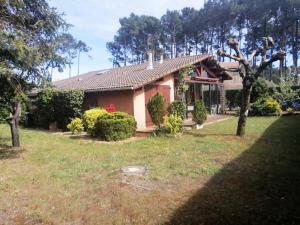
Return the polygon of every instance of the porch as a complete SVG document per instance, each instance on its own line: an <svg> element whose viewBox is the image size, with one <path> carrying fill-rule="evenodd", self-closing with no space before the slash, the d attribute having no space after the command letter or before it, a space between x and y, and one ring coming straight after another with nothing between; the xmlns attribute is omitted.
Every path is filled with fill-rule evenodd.
<svg viewBox="0 0 300 225"><path fill-rule="evenodd" d="M188 90L185 94L185 99L184 99L187 106L187 119L190 119L192 116L192 111L193 113L195 102L202 99L206 107L208 114L215 115L224 113L225 104L224 99L225 101L225 93L223 83L219 83L217 79L208 78L204 80L191 80L187 82L188 86Z"/></svg>

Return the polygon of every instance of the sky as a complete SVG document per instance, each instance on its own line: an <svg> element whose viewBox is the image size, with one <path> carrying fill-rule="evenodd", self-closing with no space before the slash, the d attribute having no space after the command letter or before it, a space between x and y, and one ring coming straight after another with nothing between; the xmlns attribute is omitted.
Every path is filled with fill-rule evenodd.
<svg viewBox="0 0 300 225"><path fill-rule="evenodd" d="M65 18L67 22L73 25L70 32L76 39L84 41L92 49L88 54L81 54L80 73L84 73L90 71L104 69L112 67L112 63L109 61L110 55L106 48L106 43L113 40L113 38L119 27L119 18L125 17L129 16L132 12L138 15L150 15L159 18L168 10L179 10L185 7L193 7L197 9L203 7L204 0L83 0L49 0L49 4L53 7L57 8L58 12L65 14ZM66 68L63 73L54 72L53 77L53 81L63 79L69 77L69 70ZM71 73L73 76L77 75L77 61L75 58Z"/></svg>

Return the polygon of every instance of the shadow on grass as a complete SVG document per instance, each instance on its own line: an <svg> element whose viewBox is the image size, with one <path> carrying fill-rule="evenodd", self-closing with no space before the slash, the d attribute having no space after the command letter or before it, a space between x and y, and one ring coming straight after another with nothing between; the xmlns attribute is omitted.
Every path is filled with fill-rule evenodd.
<svg viewBox="0 0 300 225"><path fill-rule="evenodd" d="M193 132L194 131L189 131L185 132L185 134L190 135L194 137L195 137L199 138L197 137L203 138L209 136L228 137L232 137L236 135L232 134L227 134L211 133L205 133L205 134Z"/></svg>
<svg viewBox="0 0 300 225"><path fill-rule="evenodd" d="M9 138L0 138L0 161L3 160L16 158L20 155L19 154L23 152L24 150L18 148L14 148L7 144L6 143L11 141L11 139Z"/></svg>
<svg viewBox="0 0 300 225"><path fill-rule="evenodd" d="M175 211L166 225L253 225L300 225L300 117L281 117L268 128L259 140L240 156L223 167L221 171L210 179L203 188L199 189L184 205Z"/></svg>
<svg viewBox="0 0 300 225"><path fill-rule="evenodd" d="M0 161L3 160L18 158L19 156L24 150L20 149L16 149L12 147L7 145L2 145L1 143L0 148Z"/></svg>

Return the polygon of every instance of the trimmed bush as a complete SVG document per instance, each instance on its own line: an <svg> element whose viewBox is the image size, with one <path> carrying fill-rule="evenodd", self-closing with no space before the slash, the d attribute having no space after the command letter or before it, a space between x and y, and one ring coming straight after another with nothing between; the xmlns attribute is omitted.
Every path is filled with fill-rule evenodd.
<svg viewBox="0 0 300 225"><path fill-rule="evenodd" d="M280 105L275 99L270 96L269 96L258 99L255 103L254 102L251 106L249 113L249 115L254 116L263 116L274 115L278 115L281 113L281 109Z"/></svg>
<svg viewBox="0 0 300 225"><path fill-rule="evenodd" d="M67 129L71 131L73 135L74 134L77 133L79 134L84 131L84 129L82 121L80 118L75 118L67 125Z"/></svg>
<svg viewBox="0 0 300 225"><path fill-rule="evenodd" d="M173 102L169 105L168 110L169 115L174 115L178 116L183 120L185 119L186 115L186 105L181 101L175 101Z"/></svg>
<svg viewBox="0 0 300 225"><path fill-rule="evenodd" d="M164 102L164 98L163 97L160 93L156 93L149 101L147 104L147 108L151 117L151 119L153 123L154 124L160 127L160 126L163 122L163 118L165 114Z"/></svg>
<svg viewBox="0 0 300 225"><path fill-rule="evenodd" d="M182 132L183 128L183 120L180 116L171 114L172 115L166 116L164 118L164 128L163 128L166 133L175 135Z"/></svg>
<svg viewBox="0 0 300 225"><path fill-rule="evenodd" d="M193 113L193 121L200 125L204 123L207 118L207 112L203 101L201 100L197 100L199 101L196 101Z"/></svg>
<svg viewBox="0 0 300 225"><path fill-rule="evenodd" d="M98 117L108 112L105 109L101 108L94 108L89 110L88 110L84 112L83 119L83 124L85 129L89 135L94 136L95 136L95 124Z"/></svg>
<svg viewBox="0 0 300 225"><path fill-rule="evenodd" d="M134 136L136 129L136 122L133 116L123 112L115 112L113 113L106 113L98 117L96 122L95 125L95 132L96 136L107 141L113 141L122 140Z"/></svg>

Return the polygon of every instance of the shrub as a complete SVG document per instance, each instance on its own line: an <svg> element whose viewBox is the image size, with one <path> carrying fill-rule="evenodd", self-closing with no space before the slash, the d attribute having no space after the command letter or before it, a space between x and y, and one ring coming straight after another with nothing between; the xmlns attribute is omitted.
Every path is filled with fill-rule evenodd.
<svg viewBox="0 0 300 225"><path fill-rule="evenodd" d="M292 88L293 80L289 79L285 80L286 79L281 79L280 83L278 87L274 89L274 93L272 96L273 98L281 104L287 101L291 101L298 98L298 92Z"/></svg>
<svg viewBox="0 0 300 225"><path fill-rule="evenodd" d="M156 93L149 101L147 105L147 108L151 117L152 122L156 125L160 127L161 123L163 122L163 118L165 114L164 102L164 98L163 97L160 93Z"/></svg>
<svg viewBox="0 0 300 225"><path fill-rule="evenodd" d="M35 106L36 106L36 110L34 112L35 122L37 126L48 129L49 123L54 122L55 122L55 118L54 99L54 94L55 90L51 88L47 88L40 91L37 96L37 100Z"/></svg>
<svg viewBox="0 0 300 225"><path fill-rule="evenodd" d="M193 113L193 120L198 124L203 124L204 122L207 118L207 112L203 101L201 100L197 100L199 101L196 101Z"/></svg>
<svg viewBox="0 0 300 225"><path fill-rule="evenodd" d="M81 116L81 112L84 94L83 91L75 90L57 90L50 88L48 88L43 90L38 94L36 104L36 109L34 113L37 120L37 125L46 128L48 128L49 123L56 121L58 128L62 129L66 129L66 125L73 119L71 118L79 117Z"/></svg>
<svg viewBox="0 0 300 225"><path fill-rule="evenodd" d="M67 124L71 121L72 118L77 117L81 117L83 100L84 95L83 91L77 90L58 90L60 91L55 91L53 98L54 102L54 108L55 120L57 123L58 128L63 129L65 129Z"/></svg>
<svg viewBox="0 0 300 225"><path fill-rule="evenodd" d="M72 133L73 134L77 133L81 134L79 133L83 132L84 129L82 121L80 118L75 118L67 125L67 129L71 131Z"/></svg>
<svg viewBox="0 0 300 225"><path fill-rule="evenodd" d="M178 116L183 120L185 119L186 115L186 105L181 101L175 101L173 102L169 105L168 110L169 115L174 115Z"/></svg>
<svg viewBox="0 0 300 225"><path fill-rule="evenodd" d="M116 106L115 108L114 104L111 104L107 106L106 105L105 110L110 113L115 112L116 112Z"/></svg>
<svg viewBox="0 0 300 225"><path fill-rule="evenodd" d="M180 116L172 114L168 116L165 116L164 119L164 131L169 134L173 134L174 135L179 133L182 132L183 128L183 120Z"/></svg>
<svg viewBox="0 0 300 225"><path fill-rule="evenodd" d="M281 113L281 109L280 105L275 99L270 96L269 96L258 99L255 103L254 102L251 106L249 113L249 115L254 116L261 116L274 115L278 115Z"/></svg>
<svg viewBox="0 0 300 225"><path fill-rule="evenodd" d="M294 112L295 111L291 108L287 108L286 111L288 115L292 115Z"/></svg>
<svg viewBox="0 0 300 225"><path fill-rule="evenodd" d="M88 110L84 112L83 119L83 124L85 129L89 135L94 136L95 136L95 124L98 117L108 112L104 109L100 108L94 108L89 110Z"/></svg>
<svg viewBox="0 0 300 225"><path fill-rule="evenodd" d="M268 95L269 89L267 83L265 79L260 78L260 79L254 81L253 86L253 88L251 96L251 102L253 102L257 101L257 99L265 97Z"/></svg>
<svg viewBox="0 0 300 225"><path fill-rule="evenodd" d="M101 138L107 141L113 141L122 140L131 137L135 134L136 128L136 122L133 116L123 112L116 112L112 113L106 113L99 116L95 124L95 132L96 136Z"/></svg>

